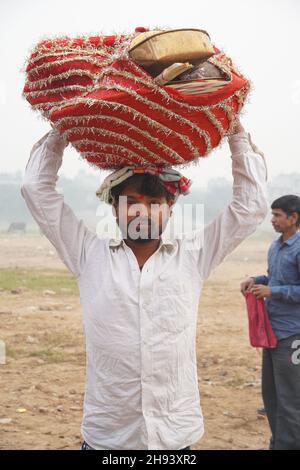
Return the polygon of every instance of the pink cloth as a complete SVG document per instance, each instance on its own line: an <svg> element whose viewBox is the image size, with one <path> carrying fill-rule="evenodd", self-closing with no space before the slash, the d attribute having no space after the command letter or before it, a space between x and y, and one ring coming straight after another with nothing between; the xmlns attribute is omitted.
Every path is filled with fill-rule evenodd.
<svg viewBox="0 0 300 470"><path fill-rule="evenodd" d="M246 302L248 314L250 344L254 347L271 348L275 348L277 345L277 339L274 333L271 325L269 319L265 306L264 299L257 299L253 293L250 292L246 294Z"/></svg>

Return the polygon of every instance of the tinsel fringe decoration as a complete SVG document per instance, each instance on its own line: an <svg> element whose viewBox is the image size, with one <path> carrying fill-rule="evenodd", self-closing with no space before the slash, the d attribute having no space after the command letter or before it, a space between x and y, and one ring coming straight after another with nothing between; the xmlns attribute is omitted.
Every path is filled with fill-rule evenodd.
<svg viewBox="0 0 300 470"><path fill-rule="evenodd" d="M167 85L161 86L156 83L152 76L130 59L128 49L134 34L73 38L65 37L41 41L32 51L26 65L26 80L23 95L29 102L34 110L37 110L59 130L87 162L92 166L104 169L114 169L128 165L145 166L149 165L164 166L174 165L182 168L199 162L199 157L205 157L222 143L224 137L231 134L236 117L241 112L251 87L250 82L240 73L226 54L215 47L215 55L208 60L220 69L228 78L226 84L220 90L200 95L187 95Z"/></svg>

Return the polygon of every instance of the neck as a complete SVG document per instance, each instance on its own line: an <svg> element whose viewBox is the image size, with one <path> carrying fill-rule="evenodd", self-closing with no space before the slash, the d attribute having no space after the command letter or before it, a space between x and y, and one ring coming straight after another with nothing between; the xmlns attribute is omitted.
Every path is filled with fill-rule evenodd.
<svg viewBox="0 0 300 470"><path fill-rule="evenodd" d="M129 238L125 239L124 238L125 243L129 246L136 255L141 255L149 257L155 252L158 247L160 242L160 238L158 239L148 240L150 241L140 243L134 240L128 239Z"/></svg>
<svg viewBox="0 0 300 470"><path fill-rule="evenodd" d="M282 232L282 240L285 241L298 232L299 228L300 227L292 227L286 230L287 231Z"/></svg>

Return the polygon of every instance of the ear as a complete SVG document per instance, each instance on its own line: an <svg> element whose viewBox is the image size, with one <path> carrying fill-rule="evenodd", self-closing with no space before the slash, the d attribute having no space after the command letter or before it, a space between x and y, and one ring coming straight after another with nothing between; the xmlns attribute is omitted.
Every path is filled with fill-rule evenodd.
<svg viewBox="0 0 300 470"><path fill-rule="evenodd" d="M293 217L293 222L296 224L299 217L298 213L297 212L293 212L291 215L292 219Z"/></svg>

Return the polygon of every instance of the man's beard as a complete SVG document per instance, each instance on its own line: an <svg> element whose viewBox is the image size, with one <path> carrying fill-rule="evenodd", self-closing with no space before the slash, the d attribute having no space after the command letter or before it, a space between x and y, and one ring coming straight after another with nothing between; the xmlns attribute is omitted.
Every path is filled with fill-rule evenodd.
<svg viewBox="0 0 300 470"><path fill-rule="evenodd" d="M135 242L141 244L147 243L150 241L159 239L164 229L149 219L141 219L137 224L135 220L129 222L126 227L126 230L122 230L121 224L119 224L120 229L124 238ZM142 225L141 227L140 222Z"/></svg>

